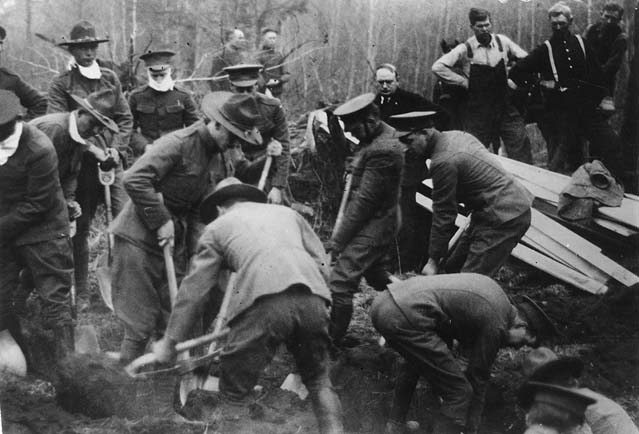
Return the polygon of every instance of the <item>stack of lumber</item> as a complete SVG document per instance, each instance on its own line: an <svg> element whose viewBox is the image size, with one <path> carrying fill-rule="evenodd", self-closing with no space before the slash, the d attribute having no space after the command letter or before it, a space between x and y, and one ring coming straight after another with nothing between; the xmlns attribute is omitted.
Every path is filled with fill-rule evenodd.
<svg viewBox="0 0 639 434"><path fill-rule="evenodd" d="M518 259L554 277L578 288L593 294L604 294L612 280L628 287L639 283L639 277L602 253L601 247L586 239L536 209L532 209L531 227L510 254ZM503 166L509 171L541 201L556 207L559 195L570 179L570 177L502 157L497 157ZM605 207L598 207L595 221L603 230L610 231L627 240L628 247L632 248L634 238L639 232L639 197L626 195L621 206L617 208ZM416 194L416 202L426 209L432 212L432 201L426 192L432 190L432 180L425 180L424 185L428 188ZM467 225L469 218L459 213L455 224L461 228Z"/></svg>

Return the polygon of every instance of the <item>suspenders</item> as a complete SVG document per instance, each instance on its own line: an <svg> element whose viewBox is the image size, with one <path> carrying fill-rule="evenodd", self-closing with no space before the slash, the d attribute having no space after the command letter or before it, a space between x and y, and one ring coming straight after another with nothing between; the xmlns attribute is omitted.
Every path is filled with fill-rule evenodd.
<svg viewBox="0 0 639 434"><path fill-rule="evenodd" d="M548 39L543 43L546 45L548 52L549 60L551 68L555 82L559 82L559 78L552 50L552 47ZM584 55L584 60L586 57L586 52L583 40L580 35L575 35L579 43Z"/></svg>
<svg viewBox="0 0 639 434"><path fill-rule="evenodd" d="M467 40L465 44L467 51L467 57L470 59L474 58L473 57L473 52L472 48ZM495 39L497 43L498 47L500 53L503 53L503 46L501 40L497 34L495 34Z"/></svg>

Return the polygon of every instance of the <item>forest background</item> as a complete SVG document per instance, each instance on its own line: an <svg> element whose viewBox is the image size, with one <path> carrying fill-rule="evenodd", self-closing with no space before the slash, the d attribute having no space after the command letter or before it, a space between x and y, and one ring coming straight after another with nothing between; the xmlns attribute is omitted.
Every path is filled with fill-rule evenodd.
<svg viewBox="0 0 639 434"><path fill-rule="evenodd" d="M208 82L196 79L208 77L213 56L222 49L224 29L238 28L245 32L251 50L258 51L261 30L269 26L280 31L279 49L288 56L285 61L293 76L284 96L290 111L298 113L313 109L320 103L339 101L373 89L375 65L388 62L397 65L402 88L430 96L435 82L430 66L441 54L440 43L442 39L462 41L472 35L467 16L470 7L482 7L491 11L494 31L508 36L529 51L551 35L546 12L554 0L107 0L0 0L0 24L8 30L1 64L18 73L40 90L45 92L52 78L65 68L70 58L69 53L42 38L57 42L68 35L72 26L82 18L96 24L98 35L110 35L110 43L100 45L99 57L119 63L131 60L139 77L144 78L142 65L135 59L152 45L172 45L177 52L175 77L184 81L179 85L191 90L199 97L208 91ZM604 0L567 1L575 16L573 31L581 34L588 25L597 21ZM633 55L633 45L629 40L629 50L618 79L617 106L622 107L628 79L628 61ZM626 10L622 24L629 36L633 34L635 0L619 0Z"/></svg>

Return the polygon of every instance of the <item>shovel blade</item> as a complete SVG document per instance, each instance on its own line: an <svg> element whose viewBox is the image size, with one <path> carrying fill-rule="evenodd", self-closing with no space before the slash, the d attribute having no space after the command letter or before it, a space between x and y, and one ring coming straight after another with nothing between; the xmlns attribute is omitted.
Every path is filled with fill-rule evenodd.
<svg viewBox="0 0 639 434"><path fill-rule="evenodd" d="M96 274L97 279L100 293L103 300L106 306L112 311L114 310L113 305L112 298L111 271L108 265L108 254L105 252L100 255L97 261Z"/></svg>
<svg viewBox="0 0 639 434"><path fill-rule="evenodd" d="M27 366L25 357L20 347L9 332L8 330L0 331L0 371L6 371L18 376L25 376L27 371Z"/></svg>

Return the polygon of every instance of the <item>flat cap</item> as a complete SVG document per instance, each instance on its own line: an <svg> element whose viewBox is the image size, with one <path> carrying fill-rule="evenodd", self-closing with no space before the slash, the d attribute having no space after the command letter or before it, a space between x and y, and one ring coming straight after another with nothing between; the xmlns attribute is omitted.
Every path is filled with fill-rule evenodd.
<svg viewBox="0 0 639 434"><path fill-rule="evenodd" d="M368 107L374 102L376 95L373 93L365 93L349 100L344 103L336 108L334 112L335 115L341 117L351 117L361 112Z"/></svg>
<svg viewBox="0 0 639 434"><path fill-rule="evenodd" d="M529 352L525 357L522 363L522 373L527 377L529 381L548 382L553 379L560 378L579 378L583 371L584 365L582 361L575 357L559 357L550 349L546 347L540 347Z"/></svg>
<svg viewBox="0 0 639 434"><path fill-rule="evenodd" d="M518 393L518 403L523 409L528 410L536 402L547 404L578 416L583 416L587 407L597 402L597 401L589 396L582 394L578 390L541 382L526 382L520 389Z"/></svg>
<svg viewBox="0 0 639 434"><path fill-rule="evenodd" d="M259 80L260 72L263 68L263 65L257 64L239 64L223 68L223 71L227 73L229 77L229 81L235 86L240 87L247 87L252 86Z"/></svg>
<svg viewBox="0 0 639 434"><path fill-rule="evenodd" d="M6 124L16 119L21 112L21 107L19 98L12 91L0 89L0 125Z"/></svg>
<svg viewBox="0 0 639 434"><path fill-rule="evenodd" d="M433 122L437 112L435 111L414 111L411 112L390 116L388 123L400 132L408 132L425 128Z"/></svg>

